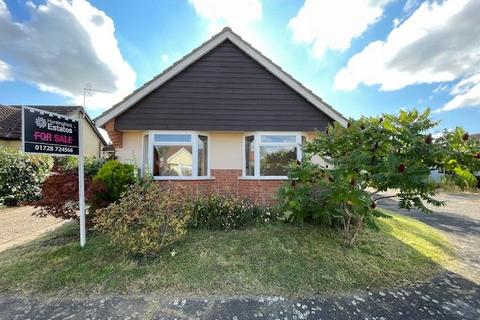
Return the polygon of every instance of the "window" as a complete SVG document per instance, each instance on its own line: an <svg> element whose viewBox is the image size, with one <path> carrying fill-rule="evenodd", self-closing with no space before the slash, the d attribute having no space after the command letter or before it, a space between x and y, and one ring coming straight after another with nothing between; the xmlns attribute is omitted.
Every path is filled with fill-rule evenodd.
<svg viewBox="0 0 480 320"><path fill-rule="evenodd" d="M208 164L207 158L208 142L208 137L203 135L198 135L198 176L207 176Z"/></svg>
<svg viewBox="0 0 480 320"><path fill-rule="evenodd" d="M255 153L254 146L254 141L255 137L253 136L248 136L246 137L245 138L245 174L247 176L253 176L254 174Z"/></svg>
<svg viewBox="0 0 480 320"><path fill-rule="evenodd" d="M257 133L245 136L244 145L245 154L244 171L244 175L248 177L277 177L282 178L287 176L288 170L288 165L293 161L301 159L301 145L304 141L304 137L297 133Z"/></svg>
<svg viewBox="0 0 480 320"><path fill-rule="evenodd" d="M153 133L151 140L152 163L152 173L155 178L182 179L204 177L209 175L208 144L208 136L195 133Z"/></svg>

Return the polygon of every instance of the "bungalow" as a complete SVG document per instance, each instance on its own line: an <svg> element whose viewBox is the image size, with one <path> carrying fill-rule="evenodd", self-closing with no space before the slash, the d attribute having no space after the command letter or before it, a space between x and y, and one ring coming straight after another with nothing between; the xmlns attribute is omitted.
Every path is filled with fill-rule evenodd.
<svg viewBox="0 0 480 320"><path fill-rule="evenodd" d="M247 197L261 203L271 203L273 194L287 177L286 165L293 160L302 158L301 145L314 136L315 130L324 131L334 120L345 126L347 121L343 116L242 39L229 28L226 28L95 119L97 125L106 129L114 145L117 158L121 161L135 164L144 172L149 172L162 183L173 183L185 185L199 192L214 190L233 193L241 197Z"/></svg>
<svg viewBox="0 0 480 320"><path fill-rule="evenodd" d="M22 133L21 131L22 125L21 106L15 105L0 105L0 146L3 146L17 148L21 148ZM107 144L107 143L98 130L93 122L87 114L84 121L84 126L85 156L92 156L97 158L101 157L102 150ZM34 105L30 107L71 117L76 118L79 116L79 112L83 112L83 108L80 106L44 106Z"/></svg>

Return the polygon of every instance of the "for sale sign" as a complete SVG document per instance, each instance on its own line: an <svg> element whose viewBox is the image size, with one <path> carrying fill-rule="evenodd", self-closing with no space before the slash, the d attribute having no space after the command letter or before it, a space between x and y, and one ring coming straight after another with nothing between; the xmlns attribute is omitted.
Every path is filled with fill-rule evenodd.
<svg viewBox="0 0 480 320"><path fill-rule="evenodd" d="M78 121L58 114L48 112L41 110L28 107L22 107L22 131L23 151L29 153L35 153L59 155L79 155L79 132Z"/></svg>

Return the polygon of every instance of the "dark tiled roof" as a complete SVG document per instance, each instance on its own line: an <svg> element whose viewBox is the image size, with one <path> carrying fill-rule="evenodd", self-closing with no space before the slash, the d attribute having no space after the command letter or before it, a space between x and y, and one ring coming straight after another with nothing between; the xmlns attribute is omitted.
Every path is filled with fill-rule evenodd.
<svg viewBox="0 0 480 320"><path fill-rule="evenodd" d="M21 135L21 113L19 109L10 106L0 105L0 138L7 140L18 140Z"/></svg>
<svg viewBox="0 0 480 320"><path fill-rule="evenodd" d="M9 140L20 140L22 127L21 124L21 105L0 105L0 139ZM63 115L68 116L75 112L83 110L82 106L62 106L40 105L25 106ZM91 119L87 116L87 120L90 124L97 135L104 145L108 145L105 141L94 125Z"/></svg>
<svg viewBox="0 0 480 320"><path fill-rule="evenodd" d="M62 106L54 105L56 106L48 105L36 105L28 106L28 105L25 107L31 107L37 109L43 110L49 112L55 113L67 116L77 111L82 110L82 106ZM12 107L16 108L21 109L22 105L9 105Z"/></svg>

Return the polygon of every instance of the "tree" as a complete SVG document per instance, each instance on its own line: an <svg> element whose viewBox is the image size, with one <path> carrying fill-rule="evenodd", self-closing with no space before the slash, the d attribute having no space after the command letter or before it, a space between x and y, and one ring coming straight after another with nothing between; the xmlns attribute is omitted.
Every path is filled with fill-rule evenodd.
<svg viewBox="0 0 480 320"><path fill-rule="evenodd" d="M302 162L291 163L288 181L280 190L279 199L287 220L301 222L307 221L332 226L338 225L342 227L346 246L351 246L365 225L378 230L374 218L388 216L376 209L377 201L384 198L398 196L400 207L410 209L414 207L426 212L430 212L425 203L435 206L440 206L445 204L434 199L435 187L429 178L431 168L442 167L455 173L461 185L474 185L475 178L472 173L480 169L480 152L478 142L471 141L463 129L458 128L451 132L445 132L442 139L434 139L428 132L439 124L430 119L428 110L423 113L415 111L401 111L398 116L385 114L380 117L365 117L358 120L350 120L346 128L337 123L328 127L325 133L318 132L315 139L304 146L305 157ZM312 163L312 157L320 157L326 162L322 166ZM394 195L382 196L378 193L389 190L396 190Z"/></svg>

